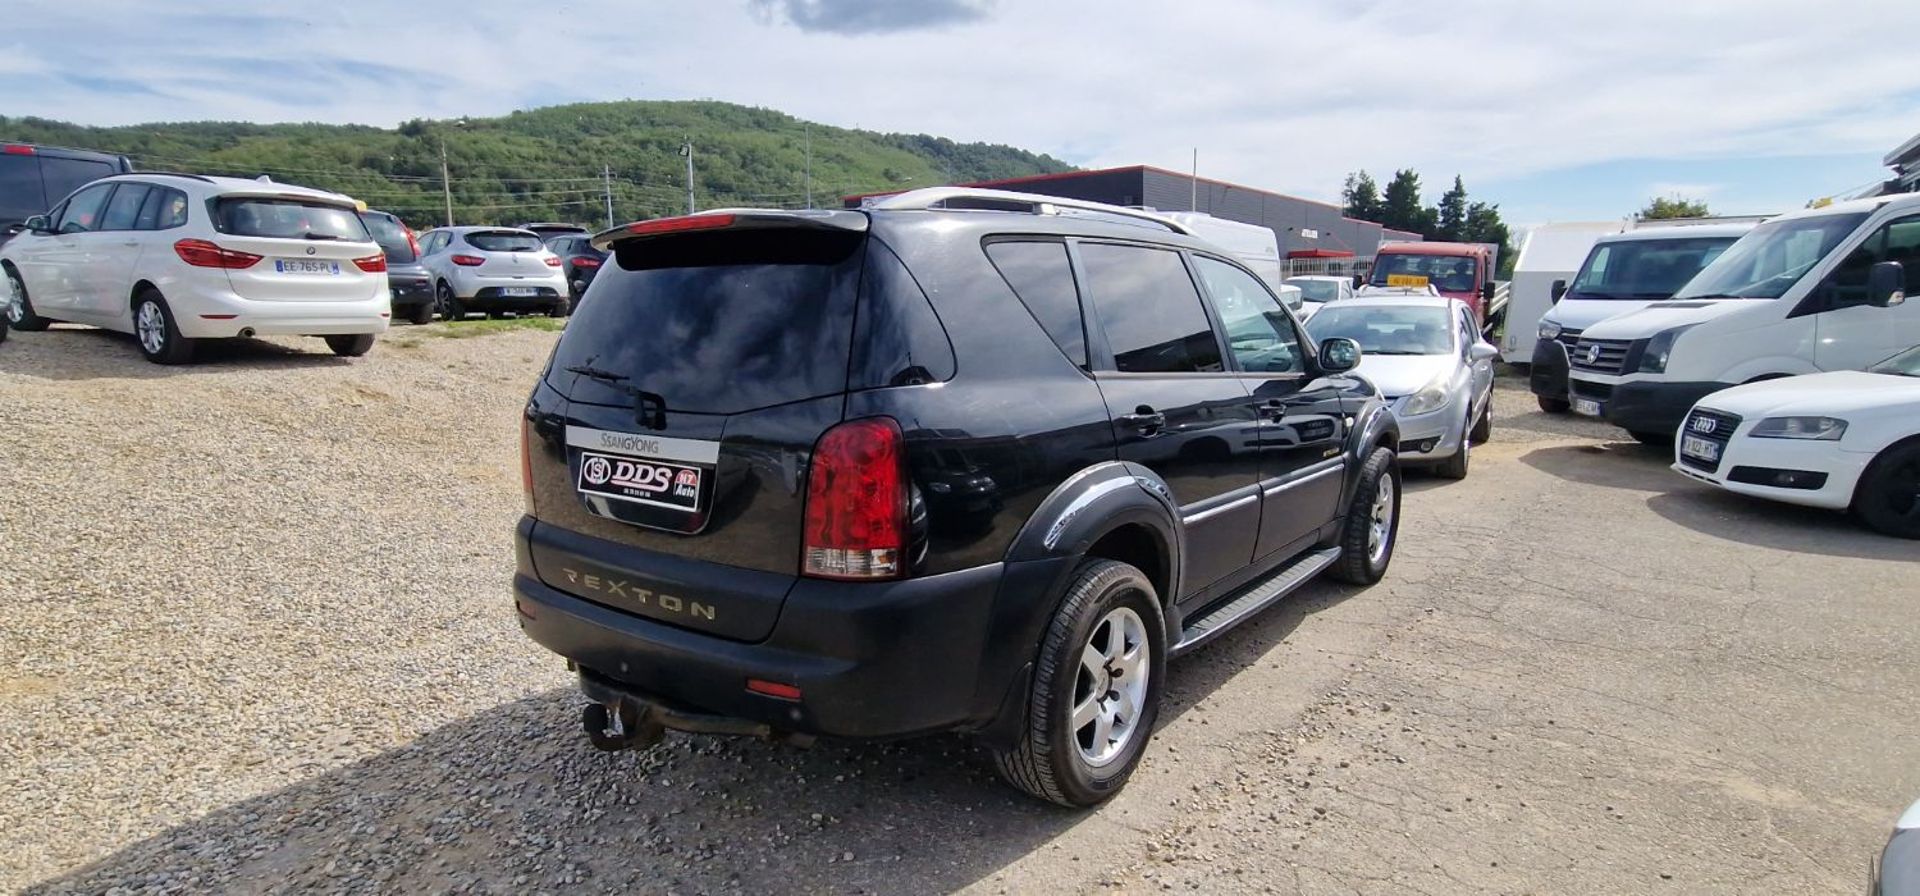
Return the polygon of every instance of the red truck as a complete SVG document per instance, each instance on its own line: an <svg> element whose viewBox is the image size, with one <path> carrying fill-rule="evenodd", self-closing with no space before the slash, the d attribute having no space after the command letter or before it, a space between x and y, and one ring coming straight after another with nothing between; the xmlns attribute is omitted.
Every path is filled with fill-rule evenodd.
<svg viewBox="0 0 1920 896"><path fill-rule="evenodd" d="M1484 330L1491 331L1503 315L1508 298L1507 283L1494 281L1498 249L1494 244L1446 242L1392 242L1381 244L1363 286L1376 287L1423 287L1431 285L1442 295L1460 299L1473 308Z"/></svg>

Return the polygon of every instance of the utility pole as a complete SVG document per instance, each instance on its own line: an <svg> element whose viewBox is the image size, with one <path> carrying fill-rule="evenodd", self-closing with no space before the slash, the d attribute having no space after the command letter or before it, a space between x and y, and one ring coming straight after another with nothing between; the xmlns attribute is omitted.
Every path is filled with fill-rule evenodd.
<svg viewBox="0 0 1920 896"><path fill-rule="evenodd" d="M611 188L610 166L603 164L603 180L605 188L605 196L607 223L609 230L615 226Z"/></svg>
<svg viewBox="0 0 1920 896"><path fill-rule="evenodd" d="M681 153L686 159L687 214L694 214L695 210L694 185L694 163L693 156L694 148L689 138L681 147Z"/></svg>
<svg viewBox="0 0 1920 896"><path fill-rule="evenodd" d="M811 154L810 131L810 121L805 124L805 155L806 159L805 174L806 208L810 210L814 207L811 185Z"/></svg>
<svg viewBox="0 0 1920 896"><path fill-rule="evenodd" d="M446 225L450 227L454 225L454 220L451 197L448 160L444 136L440 136L439 140L442 172L443 198L445 203Z"/></svg>
<svg viewBox="0 0 1920 896"><path fill-rule="evenodd" d="M1190 194L1190 211L1197 212L1197 146L1193 150L1192 174L1190 182L1191 187Z"/></svg>

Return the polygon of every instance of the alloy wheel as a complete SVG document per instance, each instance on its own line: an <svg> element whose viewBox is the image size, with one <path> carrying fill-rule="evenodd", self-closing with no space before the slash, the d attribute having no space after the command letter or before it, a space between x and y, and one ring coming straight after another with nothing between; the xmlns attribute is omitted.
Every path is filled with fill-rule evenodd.
<svg viewBox="0 0 1920 896"><path fill-rule="evenodd" d="M1131 608L1117 607L1106 614L1094 627L1082 652L1074 686L1070 729L1081 759L1093 768L1109 764L1123 754L1137 734L1146 705L1151 658L1145 623Z"/></svg>
<svg viewBox="0 0 1920 896"><path fill-rule="evenodd" d="M139 307L136 319L136 333L143 347L149 354L157 355L162 353L166 340L166 323L164 313L157 303L150 301L145 301Z"/></svg>
<svg viewBox="0 0 1920 896"><path fill-rule="evenodd" d="M22 286L14 275L10 274L5 278L7 286L6 318L9 322L16 324L23 320L26 310L24 292Z"/></svg>
<svg viewBox="0 0 1920 896"><path fill-rule="evenodd" d="M1371 562L1377 564L1383 559L1391 538L1394 520L1395 479L1390 471L1382 474L1378 481L1371 513L1371 522L1368 532L1368 557Z"/></svg>

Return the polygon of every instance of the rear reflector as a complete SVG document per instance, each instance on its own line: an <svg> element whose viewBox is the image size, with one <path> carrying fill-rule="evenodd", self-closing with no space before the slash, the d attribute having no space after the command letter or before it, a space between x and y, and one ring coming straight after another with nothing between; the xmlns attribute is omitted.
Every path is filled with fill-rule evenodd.
<svg viewBox="0 0 1920 896"><path fill-rule="evenodd" d="M384 254L377 254L370 256L353 259L353 263L363 271L371 273L386 272L387 264Z"/></svg>
<svg viewBox="0 0 1920 896"><path fill-rule="evenodd" d="M260 261L263 256L223 248L207 240L195 239L182 239L173 244L176 254L189 265L197 267L231 269L245 269Z"/></svg>
<svg viewBox="0 0 1920 896"><path fill-rule="evenodd" d="M901 560L906 541L907 495L902 433L896 420L878 417L847 421L828 430L815 445L810 466L805 510L803 575L840 580L872 580L898 578L905 572Z"/></svg>
<svg viewBox="0 0 1920 896"><path fill-rule="evenodd" d="M800 688L793 685L757 679L747 679L745 688L750 692L781 699L793 701L799 701L803 695Z"/></svg>
<svg viewBox="0 0 1920 896"><path fill-rule="evenodd" d="M627 227L629 234L646 235L697 230L724 228L734 225L735 216L731 214L708 214L657 219L632 224Z"/></svg>
<svg viewBox="0 0 1920 896"><path fill-rule="evenodd" d="M450 260L455 264L461 266L471 267L483 265L486 261L483 257L460 254L452 255Z"/></svg>
<svg viewBox="0 0 1920 896"><path fill-rule="evenodd" d="M35 154L34 147L27 145L7 144L0 148L0 153L15 155L31 155Z"/></svg>

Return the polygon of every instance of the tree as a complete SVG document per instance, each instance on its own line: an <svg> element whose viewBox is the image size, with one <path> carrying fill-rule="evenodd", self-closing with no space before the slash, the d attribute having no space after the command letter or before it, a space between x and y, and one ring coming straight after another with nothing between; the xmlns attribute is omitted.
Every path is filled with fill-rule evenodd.
<svg viewBox="0 0 1920 896"><path fill-rule="evenodd" d="M1443 195L1436 210L1437 227L1433 238L1443 241L1461 241L1465 232L1468 206L1466 189L1460 176L1456 175L1452 188Z"/></svg>
<svg viewBox="0 0 1920 896"><path fill-rule="evenodd" d="M1388 184L1384 192L1383 208L1380 223L1389 228L1419 233L1425 236L1437 230L1435 213L1421 205L1419 175L1411 169L1397 170L1393 179Z"/></svg>
<svg viewBox="0 0 1920 896"><path fill-rule="evenodd" d="M1709 215L1707 203L1703 200L1687 200L1676 195L1671 197L1654 197L1636 216L1642 220L1650 220L1705 217Z"/></svg>
<svg viewBox="0 0 1920 896"><path fill-rule="evenodd" d="M1498 248L1497 262L1499 267L1497 277L1509 277L1515 259L1508 226L1501 220L1497 204L1474 202L1468 205L1459 239L1464 242L1495 244Z"/></svg>
<svg viewBox="0 0 1920 896"><path fill-rule="evenodd" d="M1342 195L1345 215L1353 219L1377 222L1382 219L1382 203L1376 182L1365 170L1348 174L1343 188Z"/></svg>

